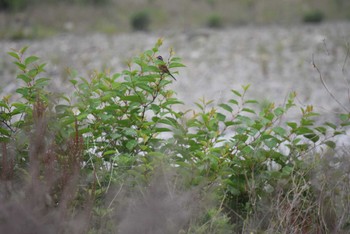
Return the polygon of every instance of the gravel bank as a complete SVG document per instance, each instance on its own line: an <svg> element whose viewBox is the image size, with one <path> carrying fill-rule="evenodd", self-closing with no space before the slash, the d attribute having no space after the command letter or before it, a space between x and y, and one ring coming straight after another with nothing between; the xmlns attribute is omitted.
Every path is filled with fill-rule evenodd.
<svg viewBox="0 0 350 234"><path fill-rule="evenodd" d="M319 75L312 65L312 57L319 68L328 87L343 104L350 109L350 103L348 93L350 78L350 58L346 60L347 46L350 41L350 23L341 22L316 25L273 26L250 26L218 30L199 29L194 31L182 32L175 32L134 33L110 36L98 34L94 34L82 36L72 35L62 35L47 39L31 41L0 41L0 72L2 93L13 93L16 87L13 73L15 68L6 52L13 48L19 49L24 45L30 45L28 53L40 56L42 60L48 63L47 67L48 76L53 78L54 82L53 86L62 92L71 89L66 72L68 67L76 69L81 76L88 77L93 70L111 69L111 72L119 72L126 67L125 61L130 58L151 47L159 37L163 37L165 42L162 48L163 57L167 57L169 47L173 47L177 55L183 58L183 62L187 67L179 70L178 79L173 85L180 99L185 100L187 106L192 106L195 101L204 96L208 99L214 99L219 102L230 97L230 89L240 89L241 85L251 84L249 96L262 100L266 99L282 103L290 91L297 91L300 102L304 104L312 104L317 107L319 111L326 115L331 115L335 112L341 110L338 104L330 98L320 81Z"/></svg>

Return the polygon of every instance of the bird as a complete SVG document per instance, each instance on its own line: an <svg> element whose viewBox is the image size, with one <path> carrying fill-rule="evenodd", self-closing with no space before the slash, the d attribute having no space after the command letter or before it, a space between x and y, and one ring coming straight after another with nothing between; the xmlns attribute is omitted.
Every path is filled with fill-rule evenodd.
<svg viewBox="0 0 350 234"><path fill-rule="evenodd" d="M170 72L168 68L164 63L163 57L159 55L158 57L157 55L157 59L161 61L162 61L158 66L158 67L162 73L163 75L164 73L169 74L176 82L176 79Z"/></svg>

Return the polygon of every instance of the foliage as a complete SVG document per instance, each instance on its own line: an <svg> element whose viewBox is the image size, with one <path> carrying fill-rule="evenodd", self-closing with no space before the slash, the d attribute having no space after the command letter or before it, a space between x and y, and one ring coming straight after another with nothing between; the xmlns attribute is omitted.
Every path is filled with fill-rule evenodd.
<svg viewBox="0 0 350 234"><path fill-rule="evenodd" d="M0 10L7 11L16 11L23 10L29 6L38 4L57 3L56 1L50 0L44 0L46 1L38 0L0 0ZM66 2L70 4L76 4L101 5L105 5L111 2L109 1L111 0L76 0L70 1L64 0L60 2Z"/></svg>
<svg viewBox="0 0 350 234"><path fill-rule="evenodd" d="M140 31L147 31L149 28L151 22L150 17L148 12L144 11L139 11L141 12L137 12L131 16L130 23L133 29L133 30Z"/></svg>
<svg viewBox="0 0 350 234"><path fill-rule="evenodd" d="M0 11L15 11L20 10L24 8L28 5L28 1L26 0L0 0Z"/></svg>
<svg viewBox="0 0 350 234"><path fill-rule="evenodd" d="M221 28L223 23L222 20L221 16L216 14L213 14L209 16L207 20L207 26L211 28Z"/></svg>
<svg viewBox="0 0 350 234"><path fill-rule="evenodd" d="M305 23L320 23L324 20L325 16L323 12L319 10L312 10L305 12L303 16L302 21Z"/></svg>
<svg viewBox="0 0 350 234"><path fill-rule="evenodd" d="M96 72L91 79L78 78L76 71L71 72L71 83L74 89L73 97L51 93L47 89L50 79L43 76L45 64L41 64L37 56L24 56L27 47L9 53L20 72L17 78L23 84L16 90L17 96L4 96L0 102L1 179L12 183L31 181L22 191L34 200L12 199L13 195L22 193L21 187L0 192L10 196L2 196L1 204L11 204L1 210L16 210L16 202L22 201L30 211L41 211L32 214L34 218L41 219L49 213L49 217L41 228L55 224L59 231L72 232L75 223L79 222L78 232L113 232L117 230L138 230L133 218L148 223L150 233L160 232L165 233L173 230L191 233L219 233L252 231L256 226L260 230L281 232L285 230L304 231L312 222L316 230L329 230L325 222L316 216L317 191L325 191L310 185L310 167L306 159L324 149L334 150L336 146L332 138L343 133L343 127L349 126L349 114L341 115L342 125L338 126L332 123L316 124L317 115L311 105L298 108L294 102L296 94L291 93L287 102L280 106L270 102L259 110L260 102L246 98L250 85L244 86L239 90L231 90L232 98L214 108L213 101L200 100L197 104L197 109L184 112L176 111L176 105L182 104L168 87L174 79L159 71L157 56L163 40L159 40L154 47L129 61L128 68L120 73L113 74ZM276 198L274 204L280 212L269 213L272 220L281 220L275 227L267 221L254 226L254 220L265 220L263 204L271 197ZM171 50L165 63L170 70L185 67ZM300 109L300 118L296 120L285 120L289 112ZM151 208L160 212L148 217ZM193 199L208 202L193 204ZM286 214L294 219L280 219ZM73 225L61 226L68 221ZM134 204L132 209L128 209L128 204ZM348 201L342 194L341 199ZM344 217L345 212L338 212ZM171 220L163 219L171 216ZM344 220L342 228L347 224ZM35 209L40 204L41 209Z"/></svg>

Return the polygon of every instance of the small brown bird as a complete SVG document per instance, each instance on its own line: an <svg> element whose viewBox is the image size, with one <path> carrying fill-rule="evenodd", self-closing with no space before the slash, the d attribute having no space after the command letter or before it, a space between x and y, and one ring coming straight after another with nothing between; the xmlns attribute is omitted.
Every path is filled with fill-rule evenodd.
<svg viewBox="0 0 350 234"><path fill-rule="evenodd" d="M162 73L162 74L166 74L164 73L169 74L176 82L176 79L170 72L168 68L164 63L162 56L158 55L160 56L157 56L157 59L163 62L159 64L158 67Z"/></svg>

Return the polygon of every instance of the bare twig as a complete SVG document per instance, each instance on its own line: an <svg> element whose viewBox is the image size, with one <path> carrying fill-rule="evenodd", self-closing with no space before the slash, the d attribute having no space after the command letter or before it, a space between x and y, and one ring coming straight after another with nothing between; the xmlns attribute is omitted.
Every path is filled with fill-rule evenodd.
<svg viewBox="0 0 350 234"><path fill-rule="evenodd" d="M349 43L346 44L347 51L346 55L342 68L342 72L344 75L345 71L345 67L347 60L349 56L350 50Z"/></svg>
<svg viewBox="0 0 350 234"><path fill-rule="evenodd" d="M119 189L109 204L107 208L107 209L111 209L110 208L112 205L114 201L121 191L123 187L124 183L123 185L122 183Z"/></svg>
<svg viewBox="0 0 350 234"><path fill-rule="evenodd" d="M346 80L345 73L345 66L350 53L350 50L349 43L346 43L347 52L344 61L342 68L342 72L344 76L344 80L347 82L348 88L348 97L350 103L350 84L348 80L347 78Z"/></svg>
<svg viewBox="0 0 350 234"><path fill-rule="evenodd" d="M324 37L323 41L323 45L324 43L325 50L327 54L327 55L331 55L330 54L328 50L326 42L326 40Z"/></svg>
<svg viewBox="0 0 350 234"><path fill-rule="evenodd" d="M334 95L330 90L326 84L319 69L315 63L314 59L314 55L312 55L312 56L313 67L315 68L319 75L320 80L322 84L328 93L334 101L338 103L338 104L344 111L349 112L350 112Z"/></svg>

